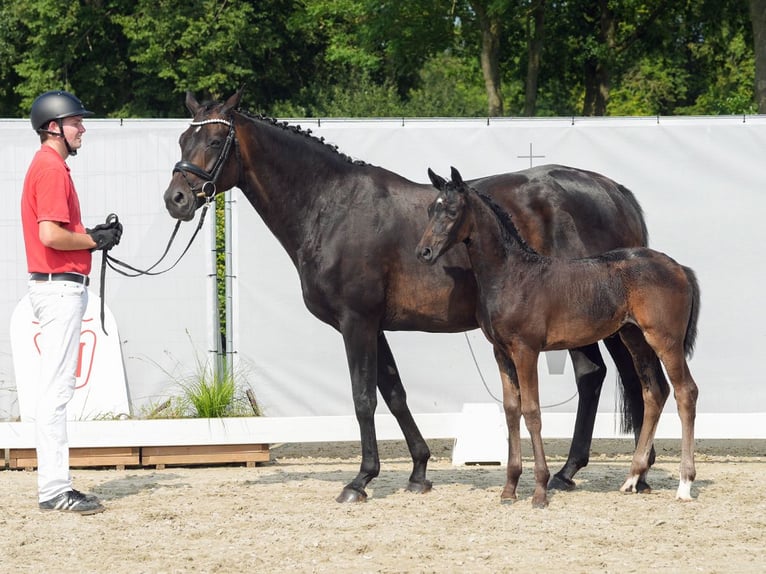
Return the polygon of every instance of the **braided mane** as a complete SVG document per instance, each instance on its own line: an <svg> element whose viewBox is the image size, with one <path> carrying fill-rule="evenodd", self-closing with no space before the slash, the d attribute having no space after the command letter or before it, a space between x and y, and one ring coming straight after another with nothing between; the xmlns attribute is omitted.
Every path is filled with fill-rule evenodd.
<svg viewBox="0 0 766 574"><path fill-rule="evenodd" d="M313 135L311 129L304 129L299 125L292 125L285 121L280 121L275 118L258 113L254 113L247 110L239 109L237 111L250 120L263 122L284 130L290 133L307 138L320 144L339 156L341 159L354 165L369 165L361 160L355 160L346 154L342 153L339 149L337 145L327 143L324 138Z"/></svg>

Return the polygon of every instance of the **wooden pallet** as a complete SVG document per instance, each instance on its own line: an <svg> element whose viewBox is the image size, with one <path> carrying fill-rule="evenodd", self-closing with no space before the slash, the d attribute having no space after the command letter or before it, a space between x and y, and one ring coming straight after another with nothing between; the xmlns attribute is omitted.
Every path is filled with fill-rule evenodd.
<svg viewBox="0 0 766 574"><path fill-rule="evenodd" d="M97 467L114 467L121 471L130 466L154 466L160 470L167 465L197 465L239 463L245 463L247 467L253 467L259 462L268 462L270 459L269 444L249 444L243 445L175 446L145 447L120 447L70 448L70 468ZM37 467L36 449L9 449L9 468L33 470Z"/></svg>
<svg viewBox="0 0 766 574"><path fill-rule="evenodd" d="M70 467L115 467L121 470L128 466L140 466L140 447L104 447L102 448L70 448ZM9 468L14 469L21 469L34 470L37 466L36 449L9 449Z"/></svg>
<svg viewBox="0 0 766 574"><path fill-rule="evenodd" d="M236 463L244 463L249 467L255 466L257 462L266 462L270 460L269 444L251 444L247 445L218 445L196 446L176 446L142 447L141 452L141 466L156 466L159 470L168 465L190 465Z"/></svg>

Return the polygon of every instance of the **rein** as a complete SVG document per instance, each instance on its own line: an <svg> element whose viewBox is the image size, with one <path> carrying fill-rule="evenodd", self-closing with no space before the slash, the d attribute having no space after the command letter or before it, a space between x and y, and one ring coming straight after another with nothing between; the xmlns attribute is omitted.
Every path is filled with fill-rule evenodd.
<svg viewBox="0 0 766 574"><path fill-rule="evenodd" d="M195 196L204 198L205 202L196 228L183 251L172 265L160 271L153 271L166 257L177 235L181 222L180 218L176 223L163 253L155 263L146 269L139 269L108 254L106 250L102 251L102 262L100 274L100 297L101 301L100 318L103 332L108 335L105 329L105 282L107 266L125 277L152 276L161 275L173 269L187 253L203 225L207 211L216 194L216 182L230 153L235 137L234 122L221 118L216 118L189 123L192 126L202 126L210 124L223 124L228 126L229 130L223 147L213 166L212 171L208 171L188 161L184 160L177 162L173 169L173 173L181 173ZM185 176L188 172L204 180L198 193ZM117 223L119 218L114 214L110 214L107 218L106 223Z"/></svg>

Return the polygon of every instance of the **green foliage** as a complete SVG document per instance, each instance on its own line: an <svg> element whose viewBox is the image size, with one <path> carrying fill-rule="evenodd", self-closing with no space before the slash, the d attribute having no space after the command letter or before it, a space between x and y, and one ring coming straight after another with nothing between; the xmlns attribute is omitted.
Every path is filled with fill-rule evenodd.
<svg viewBox="0 0 766 574"><path fill-rule="evenodd" d="M124 60L125 40L110 20L110 13L124 9L128 2L119 0L105 0L101 2L61 2L54 0L41 0L22 2L3 0L0 9L3 23L0 27L0 69L3 73L3 107L6 112L12 106L23 111L20 115L26 116L34 98L44 91L59 88L71 90L81 95L88 108L103 116L115 108L129 86Z"/></svg>
<svg viewBox="0 0 766 574"><path fill-rule="evenodd" d="M214 369L203 368L197 373L197 377L182 386L186 398L193 407L195 416L202 418L214 418L226 416L230 410L236 388L234 379L227 372L219 373Z"/></svg>
<svg viewBox="0 0 766 574"><path fill-rule="evenodd" d="M139 0L0 0L0 114L26 118L33 98L46 89L71 89L100 116L184 117L183 93L190 89L203 99L224 97L244 84L248 108L282 116L476 116L485 114L487 95L478 61L483 37L478 15L487 14L500 26L499 66L505 111L512 116L523 113L532 13L541 0L392 0L382 3L375 0ZM605 0L545 2L545 30L535 106L537 115L579 115L596 89L604 93L606 114L748 113L754 110L754 50L748 3L741 0Z"/></svg>
<svg viewBox="0 0 766 574"><path fill-rule="evenodd" d="M413 117L481 117L487 114L486 94L483 88L478 62L456 57L448 53L441 53L430 58L421 69L419 86L410 92L405 115Z"/></svg>
<svg viewBox="0 0 766 574"><path fill-rule="evenodd" d="M673 110L679 102L683 102L686 95L687 84L684 70L664 65L661 61L653 61L647 58L639 62L624 74L618 87L614 88L610 94L609 109L610 115L623 116L669 115L669 110Z"/></svg>

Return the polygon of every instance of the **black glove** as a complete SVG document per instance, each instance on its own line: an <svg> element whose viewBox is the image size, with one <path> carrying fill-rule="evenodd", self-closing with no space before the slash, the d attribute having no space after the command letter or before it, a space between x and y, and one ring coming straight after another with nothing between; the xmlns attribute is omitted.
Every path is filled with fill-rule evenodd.
<svg viewBox="0 0 766 574"><path fill-rule="evenodd" d="M109 250L119 244L123 231L123 227L116 215L112 214L107 218L107 223L99 224L91 229L86 229L86 233L91 237L97 246L92 250Z"/></svg>

